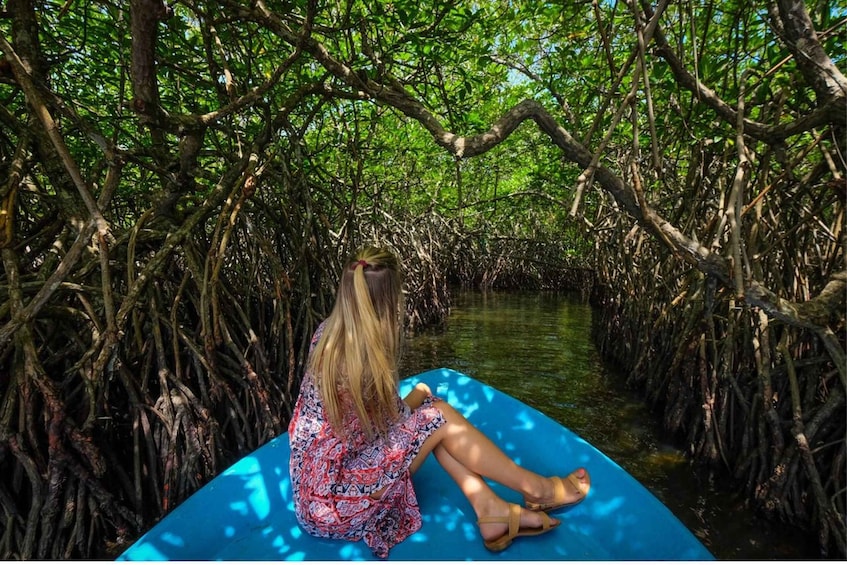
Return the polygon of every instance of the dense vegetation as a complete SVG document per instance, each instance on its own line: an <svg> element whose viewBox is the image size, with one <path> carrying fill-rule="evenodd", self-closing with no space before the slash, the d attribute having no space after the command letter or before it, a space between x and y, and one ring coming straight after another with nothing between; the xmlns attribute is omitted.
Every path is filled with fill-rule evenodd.
<svg viewBox="0 0 847 565"><path fill-rule="evenodd" d="M843 74L846 11L830 0L684 3L397 0L392 2L85 0L6 0L0 14L0 242L3 266L0 281L0 554L5 558L104 558L118 550L236 458L283 431L299 381L308 336L329 307L339 261L364 240L393 245L407 264L409 327L442 322L449 306L448 280L477 285L590 286L599 314L597 341L661 411L697 460L731 477L757 508L810 531L826 555L846 555L845 413L845 157L847 82Z"/></svg>

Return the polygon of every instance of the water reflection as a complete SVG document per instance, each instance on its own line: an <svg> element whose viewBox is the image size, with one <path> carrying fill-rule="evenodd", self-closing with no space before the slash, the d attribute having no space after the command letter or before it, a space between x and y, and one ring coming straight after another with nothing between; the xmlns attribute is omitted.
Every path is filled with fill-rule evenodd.
<svg viewBox="0 0 847 565"><path fill-rule="evenodd" d="M455 292L454 306L445 331L428 331L407 339L400 375L414 374L436 367L449 367L465 373L527 403L573 430L613 459L663 501L686 526L699 537L718 559L812 559L819 556L811 537L760 520L739 501L707 481L699 479L681 451L663 437L656 418L633 392L624 389L621 378L603 367L590 337L592 308L579 302L579 295L545 293Z"/></svg>

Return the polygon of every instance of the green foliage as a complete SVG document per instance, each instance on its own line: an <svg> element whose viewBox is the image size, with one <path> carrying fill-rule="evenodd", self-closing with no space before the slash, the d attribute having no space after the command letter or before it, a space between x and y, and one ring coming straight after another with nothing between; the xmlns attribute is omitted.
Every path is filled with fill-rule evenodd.
<svg viewBox="0 0 847 565"><path fill-rule="evenodd" d="M788 296L786 279L797 277L797 302L805 301L844 260L838 253L843 211L844 123L823 123L775 140L748 130L762 124L771 131L806 120L822 103L780 28L776 5L742 0L667 3L652 41L639 53L637 32L645 28L647 3L610 1L462 0L325 1L147 0L23 0L3 3L0 32L10 46L0 60L0 197L3 205L4 285L21 279L25 303L34 305L31 344L3 344L2 363L27 362L16 378L23 392L7 397L3 435L43 445L48 419L29 415L53 403L35 394L35 360L50 368L48 380L85 429L56 443L77 441L81 453L60 457L58 465L85 460L115 406L137 408L135 426L153 438L178 437L151 408L166 370L185 373L186 363L171 363L191 349L197 382L226 365L244 391L242 368L252 362L263 378L295 374L295 331L304 333L321 310L334 258L366 237L403 241L404 230L420 229L408 247L437 244L482 266L494 256L536 267L548 258L547 274L574 265L613 271L651 245L645 230L634 228L623 204L639 179L645 201L683 233L724 259L729 255L726 204L738 164L738 121L730 116L743 101L750 182L739 189L745 211L735 233L746 237L744 274ZM8 480L0 488L9 533L0 539L18 557L88 557L90 545L142 518L144 502L163 499L152 440L145 461L122 467L118 488L89 468L94 486L42 485L52 511L79 497L78 508L112 511L87 518L41 517L21 483L46 477L47 450L22 454L37 471L0 460ZM479 157L458 158L433 141L434 121L453 138L497 134L499 119L527 99L537 103L623 187L614 199L586 174L584 154L575 160L530 121ZM843 70L846 8L834 0L805 2L824 48ZM54 302L33 299L90 218L93 198L110 229L80 243L75 267L62 271L62 283L45 290ZM273 317L272 329L243 347L226 342L212 303L230 291L241 310L226 321L236 342ZM636 271L656 283L660 297L689 265L674 255L671 269L628 264L623 281ZM457 279L473 280L468 266L435 259L425 268L458 271ZM183 494L208 471L200 465L184 470ZM252 426L254 413L228 408L222 434L229 433L233 413ZM810 507L807 492L789 483L794 509ZM259 350L285 341L275 365ZM39 552L30 547L42 520L47 534ZM132 400L116 382L142 380ZM600 242L619 254L610 263L599 260ZM172 339L152 336L145 324L161 324ZM26 78L11 63L11 48L24 60ZM113 490L118 503L83 497ZM126 520L116 508L129 500L135 514ZM252 442L237 434L227 445L242 448ZM50 136L42 123L46 112L57 125ZM58 327L50 315L72 316L72 322ZM719 391L708 399L696 398L693 406L711 406ZM10 329L11 299L0 306ZM139 21L150 24L150 36L132 28ZM690 85L701 84L724 108ZM815 516L836 516L819 503ZM418 106L395 103L401 92ZM146 38L154 48L149 57L140 46ZM432 317L442 316L447 302L442 300ZM829 481L827 496L844 488ZM30 429L7 431L24 420ZM615 290L642 288L629 281ZM759 485L768 469L749 483Z"/></svg>
<svg viewBox="0 0 847 565"><path fill-rule="evenodd" d="M268 160L296 153L296 168L318 192L332 192L330 215L341 223L351 209L379 208L412 216L430 211L461 219L468 226L483 225L554 236L565 226L580 168L564 162L541 136L525 128L486 156L459 164L432 145L430 135L414 121L354 96L348 87L309 57L300 56L275 80L274 75L293 48L271 28L239 12L243 7L215 2L175 3L159 26L156 46L157 84L161 105L175 121L216 111L274 80L257 100L215 120L205 135L195 172L198 185L181 195L180 208L187 210L202 200L229 164L240 158L247 143L270 125L275 141ZM631 8L619 2L552 3L535 1L466 3L456 0L399 0L391 2L331 2L318 4L311 33L338 60L375 81L397 79L442 121L447 129L463 136L485 132L508 108L529 97L540 101L591 148L598 146L610 128L617 105L633 88L631 67L617 84L616 76L629 59L637 41ZM102 145L90 141L100 135L142 166L128 169L116 197L134 210L151 205L157 194L171 190L166 171L175 167L176 157L152 165L150 155L177 155L182 138L179 127L168 128L158 147L135 119L131 78L129 7L106 2L86 2L68 7L53 2L39 12L45 56L51 62L50 85L60 98L71 101L79 123L65 117L63 131L84 172L102 167ZM748 95L747 112L753 119L768 120L768 101L796 86L799 74L784 45L774 33L763 7L740 0L699 6L670 3L662 17L662 29L685 65L723 100L735 101L743 84ZM686 170L688 146L702 139L731 150L734 125L720 120L677 82L665 60L652 56L645 61L658 138L649 129L646 85L636 82L634 105L612 129L600 162L626 173L625 156L636 139L642 156L656 143L678 171ZM835 27L822 38L837 62L843 60L843 9L820 1L812 14L820 28ZM268 2L267 8L295 31L308 15L308 2ZM342 98L301 97L286 109L296 91L321 83L352 95ZM808 111L815 100L801 89L787 102L790 113ZM589 217L603 199L597 192L588 190L579 207ZM3 86L12 110L22 107L22 98ZM663 184L649 183L650 190L659 190ZM273 113L286 107L284 118ZM8 36L9 22L0 24Z"/></svg>

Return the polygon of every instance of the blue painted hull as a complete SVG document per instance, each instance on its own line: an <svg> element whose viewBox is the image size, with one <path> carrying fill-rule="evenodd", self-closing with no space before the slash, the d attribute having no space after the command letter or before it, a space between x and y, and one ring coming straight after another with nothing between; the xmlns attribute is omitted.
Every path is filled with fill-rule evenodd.
<svg viewBox="0 0 847 565"><path fill-rule="evenodd" d="M507 550L497 554L486 551L479 536L474 513L455 484L431 456L413 478L423 517L422 529L391 550L390 560L713 560L713 556L660 501L620 467L581 438L543 414L513 398L458 372L440 368L402 381L400 394L405 394L416 383L423 380L521 464L545 475L562 475L582 465L592 473L592 488L584 503L554 514L564 522L555 531L543 536L517 539ZM316 539L301 530L294 516L288 468L290 450L286 433L246 456L185 501L123 553L117 560L374 560L365 543ZM522 503L518 494L495 484L495 490L508 501Z"/></svg>

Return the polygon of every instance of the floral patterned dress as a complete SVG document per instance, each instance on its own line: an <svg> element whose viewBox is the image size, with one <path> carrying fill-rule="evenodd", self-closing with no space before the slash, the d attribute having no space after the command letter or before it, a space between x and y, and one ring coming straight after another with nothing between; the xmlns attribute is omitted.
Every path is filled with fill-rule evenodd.
<svg viewBox="0 0 847 565"><path fill-rule="evenodd" d="M421 516L411 478L410 466L425 440L445 422L442 412L432 404L438 398L430 396L413 412L398 395L397 400L401 416L385 436L367 440L355 412L350 409L343 425L348 434L343 439L334 434L329 422L313 375L306 372L289 427L291 451L290 468L294 497L296 517L306 531L315 536L349 540L364 540L378 558L386 558L391 547L401 542L421 527ZM322 323L311 340L310 355L323 331ZM378 500L370 494L386 489Z"/></svg>

